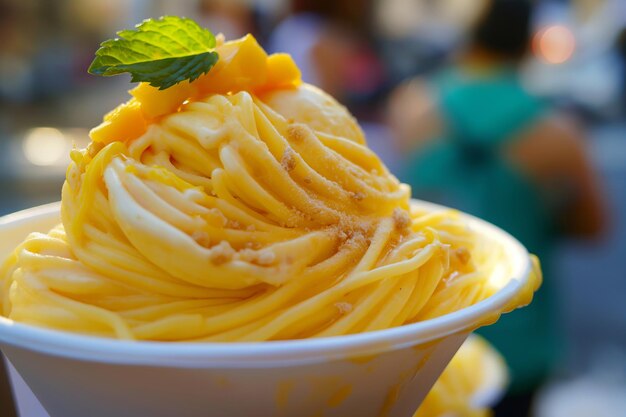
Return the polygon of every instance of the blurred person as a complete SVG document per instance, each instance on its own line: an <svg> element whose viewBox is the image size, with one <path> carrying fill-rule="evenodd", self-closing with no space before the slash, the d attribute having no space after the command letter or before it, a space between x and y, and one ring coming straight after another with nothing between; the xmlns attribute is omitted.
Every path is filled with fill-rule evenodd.
<svg viewBox="0 0 626 417"><path fill-rule="evenodd" d="M269 50L273 52L286 52L292 56L302 71L303 81L316 85L349 107L358 117L363 118L365 113L371 114L372 98L383 89L385 81L383 65L375 49L371 27L373 0L339 0L335 1L293 0L290 3L290 14L278 24L269 38Z"/></svg>
<svg viewBox="0 0 626 417"><path fill-rule="evenodd" d="M255 23L253 13L253 7L249 2L240 0L201 0L198 5L198 18L204 27L210 28L213 33L223 33L226 39L232 39L241 37L248 33L258 33Z"/></svg>
<svg viewBox="0 0 626 417"><path fill-rule="evenodd" d="M521 82L517 69L529 50L532 7L530 2L521 0L495 0L488 5L472 31L469 43L456 63L430 80L411 80L400 87L390 96L389 121L399 148L407 157L400 178L412 186L414 196L463 210L498 225L512 234L543 261L544 283L530 307L503 317L497 324L480 331L504 354L511 369L512 385L509 394L496 411L496 416L527 416L533 392L546 378L563 353L560 346L551 273L552 250L557 237L564 234L586 237L596 236L603 228L603 205L597 181L589 162L581 128L571 120L555 112L546 101L530 93Z"/></svg>

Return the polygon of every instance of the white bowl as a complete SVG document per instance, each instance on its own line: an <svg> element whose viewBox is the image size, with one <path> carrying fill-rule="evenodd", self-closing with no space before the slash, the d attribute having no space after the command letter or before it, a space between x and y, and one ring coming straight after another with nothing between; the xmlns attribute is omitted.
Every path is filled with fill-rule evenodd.
<svg viewBox="0 0 626 417"><path fill-rule="evenodd" d="M252 343L173 343L124 341L86 336L24 325L0 316L0 348L52 417L140 416L239 417L264 416L333 417L409 417L415 411L434 382L471 331L502 310L527 284L531 267L528 253L519 242L497 227L468 215L462 215L473 229L495 242L503 248L509 279L497 293L473 306L427 321L369 333L317 339ZM19 212L0 219L0 257L4 257L32 231L44 232L59 222L59 204L55 203ZM428 203L415 202L429 209L442 208Z"/></svg>

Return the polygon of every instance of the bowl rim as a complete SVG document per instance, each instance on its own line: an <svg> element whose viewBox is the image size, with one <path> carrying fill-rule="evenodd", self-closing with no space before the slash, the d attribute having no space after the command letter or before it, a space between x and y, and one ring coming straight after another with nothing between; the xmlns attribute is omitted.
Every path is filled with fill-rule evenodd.
<svg viewBox="0 0 626 417"><path fill-rule="evenodd" d="M129 341L78 334L19 323L0 315L0 345L27 350L49 355L100 363L121 364L196 367L241 368L311 364L343 358L355 358L374 355L387 351L424 344L454 334L469 333L490 315L501 311L527 284L531 270L531 261L526 248L508 233L494 225L468 214L460 212L462 217L472 229L487 235L502 245L514 266L508 283L491 296L475 304L442 316L406 325L369 332L323 338L256 342L181 342ZM45 221L59 216L60 202L30 208L0 217L0 236L9 229L21 227L36 220ZM430 211L450 208L414 199L411 203Z"/></svg>

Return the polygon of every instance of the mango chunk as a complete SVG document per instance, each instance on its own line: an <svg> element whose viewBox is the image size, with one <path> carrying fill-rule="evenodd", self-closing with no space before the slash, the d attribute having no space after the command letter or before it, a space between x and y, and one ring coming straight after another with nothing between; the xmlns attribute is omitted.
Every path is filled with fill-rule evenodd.
<svg viewBox="0 0 626 417"><path fill-rule="evenodd" d="M124 142L128 140L137 138L146 132L147 128L147 122L141 108L141 104L134 98L122 104L104 116L104 121L98 126L92 129L89 133L90 138L94 141L106 144L118 141Z"/></svg>
<svg viewBox="0 0 626 417"><path fill-rule="evenodd" d="M252 91L266 83L267 77L267 54L252 35L248 34L242 38L224 44L215 48L220 57L217 63L206 75L201 76L193 83L201 93L225 93L245 90Z"/></svg>
<svg viewBox="0 0 626 417"><path fill-rule="evenodd" d="M135 88L129 91L132 96L134 96L141 105L141 109L148 118L154 118L164 115L173 113L182 105L184 101L194 96L196 89L187 81L182 82L163 90L151 86L147 83L141 83Z"/></svg>
<svg viewBox="0 0 626 417"><path fill-rule="evenodd" d="M267 60L267 80L264 89L271 89L292 86L298 86L301 82L301 73L293 59L289 54L283 53L276 53L269 56Z"/></svg>

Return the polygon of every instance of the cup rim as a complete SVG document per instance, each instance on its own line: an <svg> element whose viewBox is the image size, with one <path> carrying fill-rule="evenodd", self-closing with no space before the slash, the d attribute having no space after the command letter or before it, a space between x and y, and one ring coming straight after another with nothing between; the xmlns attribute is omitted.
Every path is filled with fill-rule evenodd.
<svg viewBox="0 0 626 417"><path fill-rule="evenodd" d="M79 334L18 323L0 315L0 345L11 346L44 354L101 363L193 367L243 368L310 364L343 358L359 358L406 347L419 345L457 333L470 333L487 316L501 311L526 285L530 275L531 265L529 254L524 246L508 233L494 225L465 213L460 214L472 229L493 239L503 247L513 266L509 282L491 296L475 304L441 316L414 323L376 331L322 338L256 342L182 342L128 341ZM0 218L0 235L9 228L21 227L36 220L46 220L59 215L60 203L56 202L16 212ZM428 210L440 210L448 207L413 199L411 203Z"/></svg>

